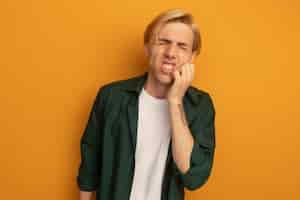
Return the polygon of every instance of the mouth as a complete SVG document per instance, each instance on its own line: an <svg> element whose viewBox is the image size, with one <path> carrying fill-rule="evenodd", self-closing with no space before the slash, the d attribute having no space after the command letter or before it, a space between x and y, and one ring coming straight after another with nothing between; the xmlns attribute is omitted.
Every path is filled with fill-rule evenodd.
<svg viewBox="0 0 300 200"><path fill-rule="evenodd" d="M175 69L176 64L175 63L167 62L163 62L162 65L162 72L168 74L172 73Z"/></svg>

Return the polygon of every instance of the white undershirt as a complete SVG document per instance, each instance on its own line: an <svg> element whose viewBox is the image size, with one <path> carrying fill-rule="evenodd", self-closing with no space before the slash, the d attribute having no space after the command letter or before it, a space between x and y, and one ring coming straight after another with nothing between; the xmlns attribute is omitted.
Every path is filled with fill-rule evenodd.
<svg viewBox="0 0 300 200"><path fill-rule="evenodd" d="M138 119L137 142L135 156L135 168L132 189L131 188L130 200L161 200L161 189L162 183L170 141L170 121L167 102L166 99L158 99L148 94L144 87L139 97L139 114Z"/></svg>

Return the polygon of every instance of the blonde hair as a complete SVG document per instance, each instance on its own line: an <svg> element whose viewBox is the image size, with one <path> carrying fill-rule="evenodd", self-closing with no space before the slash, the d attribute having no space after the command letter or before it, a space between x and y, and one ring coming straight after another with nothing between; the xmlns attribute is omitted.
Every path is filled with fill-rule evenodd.
<svg viewBox="0 0 300 200"><path fill-rule="evenodd" d="M153 19L153 20L146 28L144 34L144 45L146 45L152 42L153 42L154 37L155 39L157 35L160 30L165 24L169 23L178 22L183 23L187 25L191 28L194 37L193 40L192 52L196 52L196 55L199 55L201 47L201 38L199 30L197 26L194 22L193 16L189 13L185 11L178 9L171 9L173 10L168 10L162 13Z"/></svg>

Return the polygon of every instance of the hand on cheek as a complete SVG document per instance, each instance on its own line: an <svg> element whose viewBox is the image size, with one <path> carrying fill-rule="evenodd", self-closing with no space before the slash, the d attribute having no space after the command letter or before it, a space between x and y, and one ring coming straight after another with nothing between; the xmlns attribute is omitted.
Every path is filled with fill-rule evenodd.
<svg viewBox="0 0 300 200"><path fill-rule="evenodd" d="M189 63L185 64L178 70L175 70L173 73L174 80L172 85L169 90L167 96L168 101L170 102L181 103L182 100L185 93L192 81L194 77L194 65Z"/></svg>

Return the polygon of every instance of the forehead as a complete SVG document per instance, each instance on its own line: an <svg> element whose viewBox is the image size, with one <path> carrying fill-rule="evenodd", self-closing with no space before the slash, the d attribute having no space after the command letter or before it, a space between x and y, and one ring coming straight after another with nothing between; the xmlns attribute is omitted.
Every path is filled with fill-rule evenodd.
<svg viewBox="0 0 300 200"><path fill-rule="evenodd" d="M168 23L162 26L159 32L158 33L158 39L162 38L167 39L171 41L178 42L186 43L192 45L193 41L193 33L190 27L187 25L183 23L177 22L171 22L173 23Z"/></svg>

